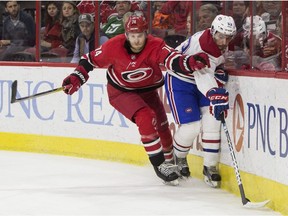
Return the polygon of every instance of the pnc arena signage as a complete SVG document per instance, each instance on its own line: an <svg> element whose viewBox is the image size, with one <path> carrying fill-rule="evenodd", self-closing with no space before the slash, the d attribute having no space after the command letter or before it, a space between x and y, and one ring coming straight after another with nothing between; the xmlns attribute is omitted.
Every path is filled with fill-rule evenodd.
<svg viewBox="0 0 288 216"><path fill-rule="evenodd" d="M240 152L244 147L258 152L262 152L269 155L274 156L278 156L281 158L287 158L288 152L288 114L286 109L281 107L276 107L270 104L269 105L246 101L242 97L240 94L236 94L234 102L232 120L233 141L237 152Z"/></svg>

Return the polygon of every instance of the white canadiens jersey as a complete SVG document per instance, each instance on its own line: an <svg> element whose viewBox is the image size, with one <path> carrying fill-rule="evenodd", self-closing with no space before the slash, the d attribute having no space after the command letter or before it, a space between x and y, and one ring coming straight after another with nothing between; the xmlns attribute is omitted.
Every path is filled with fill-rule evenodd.
<svg viewBox="0 0 288 216"><path fill-rule="evenodd" d="M211 67L208 69L201 70L201 72L196 74L195 72L191 75L192 74L186 75L175 72L171 73L173 72L168 71L168 73L175 77L176 77L183 81L191 83L196 84L195 77L196 76L198 77L203 75L206 73L210 73L214 80L214 72L217 66L223 64L225 60L223 55L218 47L214 41L211 34L210 29L205 29L207 30L201 31L196 33L179 45L176 49L177 50L184 54L189 55L194 55L198 53L205 52L209 57ZM218 87L218 86L215 80L215 83L206 84L211 86L208 86L203 89L209 89L214 87ZM204 95L206 92L206 90L201 91L201 89L199 89ZM217 85L215 86L212 85Z"/></svg>

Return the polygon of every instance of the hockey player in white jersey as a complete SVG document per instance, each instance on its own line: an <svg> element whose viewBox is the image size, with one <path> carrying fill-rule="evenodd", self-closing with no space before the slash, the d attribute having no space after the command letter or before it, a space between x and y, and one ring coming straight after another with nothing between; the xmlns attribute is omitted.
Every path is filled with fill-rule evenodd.
<svg viewBox="0 0 288 216"><path fill-rule="evenodd" d="M212 23L211 28L196 33L189 38L176 48L184 54L191 55L202 52L208 53L210 61L211 67L197 71L190 75L167 73L165 81L165 88L171 110L175 121L179 126L174 136L174 140L173 145L176 163L178 166L180 175L184 177L189 177L190 173L186 158L192 145L194 139L202 132L202 141L204 164L203 169L204 179L206 183L213 187L219 187L221 182L221 177L218 170L220 143L220 132L221 122L219 121L223 112L226 117L229 108L228 99L228 93L223 87L228 80L228 73L223 69L224 59L224 52L228 49L228 45L236 33L236 28L235 23L232 17L218 14Z"/></svg>

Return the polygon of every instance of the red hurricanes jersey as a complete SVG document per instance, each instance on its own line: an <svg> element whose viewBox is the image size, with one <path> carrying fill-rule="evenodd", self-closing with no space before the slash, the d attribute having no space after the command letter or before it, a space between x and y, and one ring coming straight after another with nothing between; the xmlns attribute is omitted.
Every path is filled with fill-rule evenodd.
<svg viewBox="0 0 288 216"><path fill-rule="evenodd" d="M172 63L174 59L180 56L180 53L165 44L165 42L161 39L148 35L145 47L139 54L129 53L129 49L125 48L126 36L122 34L110 39L101 46L85 56L91 65L100 68L108 67L107 74L108 82L114 86L123 90L140 90L157 88L163 85L164 79L161 69L161 65L165 66L167 69L172 70Z"/></svg>

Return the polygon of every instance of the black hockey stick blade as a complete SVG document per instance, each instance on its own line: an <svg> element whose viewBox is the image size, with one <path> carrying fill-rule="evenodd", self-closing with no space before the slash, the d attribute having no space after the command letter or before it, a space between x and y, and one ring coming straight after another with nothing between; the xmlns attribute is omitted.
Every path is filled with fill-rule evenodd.
<svg viewBox="0 0 288 216"><path fill-rule="evenodd" d="M17 86L17 80L16 80L12 83L11 90L12 88L11 99L11 105L13 102L14 104L16 100Z"/></svg>
<svg viewBox="0 0 288 216"><path fill-rule="evenodd" d="M245 195L244 189L240 175L239 169L237 163L237 162L233 148L232 140L231 140L228 129L226 123L224 113L222 113L221 116L221 122L226 136L230 152L234 166L236 177L238 184L241 197L243 206L247 208L260 208L265 206L271 200L266 200L262 202L251 202Z"/></svg>
<svg viewBox="0 0 288 216"><path fill-rule="evenodd" d="M46 91L35 94L28 96L20 98L16 98L17 90L17 80L15 80L12 84L11 102L11 104L14 103L22 101L31 99L42 96L57 92L61 91L65 89L65 87L61 87Z"/></svg>

